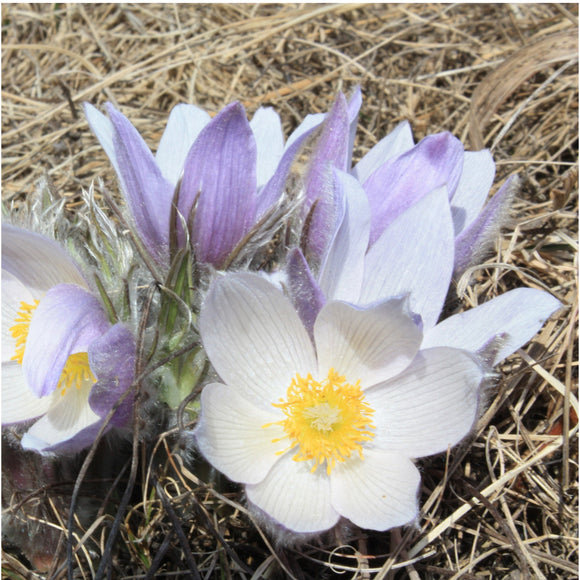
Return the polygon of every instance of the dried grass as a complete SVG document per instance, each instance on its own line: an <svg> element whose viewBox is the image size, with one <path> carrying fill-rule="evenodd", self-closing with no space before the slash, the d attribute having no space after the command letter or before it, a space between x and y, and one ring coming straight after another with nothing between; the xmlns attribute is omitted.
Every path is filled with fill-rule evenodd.
<svg viewBox="0 0 580 580"><path fill-rule="evenodd" d="M176 453L174 433L164 433L131 469L95 466L83 485L106 485L110 493L87 525L79 514L74 532L71 577L93 578L105 551L114 578L323 578L342 574L350 578L494 578L577 578L578 501L576 304L578 83L577 68L577 5L571 4L350 5L242 4L3 4L2 9L2 200L19 203L44 175L73 212L80 189L99 176L114 189L113 171L84 120L80 104L86 100L98 105L109 99L131 119L150 144L158 143L169 110L178 102L192 102L215 113L231 100L242 100L250 114L260 105L272 105L281 113L287 134L307 113L327 110L336 92L361 84L364 96L356 153L358 158L400 121L408 118L417 137L447 129L466 142L491 147L498 165L497 183L518 172L526 184L516 200L514 226L501 237L497 254L460 284L460 307L468 307L520 285L549 289L567 306L545 326L529 347L507 360L489 397L488 408L468 442L444 456L422 460L421 518L418 527L381 533L355 531L298 549L275 549L247 514L236 485L220 493ZM8 542L3 555L3 575L8 578L38 578L31 565L50 570L44 576L56 578L67 574L61 563L67 508L75 476L69 473L60 489L21 489L3 502L30 535L29 544L42 544L52 529L61 540L57 551L30 561ZM106 539L132 474L135 482L126 513L117 518L120 536L107 553ZM31 470L40 468L29 458Z"/></svg>

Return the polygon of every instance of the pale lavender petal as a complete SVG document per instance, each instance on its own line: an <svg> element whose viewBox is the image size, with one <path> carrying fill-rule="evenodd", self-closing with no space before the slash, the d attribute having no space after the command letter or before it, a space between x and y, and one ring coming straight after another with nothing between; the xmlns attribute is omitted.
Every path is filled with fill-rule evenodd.
<svg viewBox="0 0 580 580"><path fill-rule="evenodd" d="M72 453L77 452L88 446L93 442L101 423L100 418L93 412L88 404L88 398L90 391L90 385L85 385L79 389L75 387L68 389L62 397L58 392L51 395L52 403L47 413L36 422L23 437L21 446L25 449L31 449L43 453L48 453L57 451Z"/></svg>
<svg viewBox="0 0 580 580"><path fill-rule="evenodd" d="M217 469L234 481L242 483L257 483L263 480L272 467L280 458L279 452L285 451L289 444L282 426L275 424L264 426L284 419L282 413L273 407L266 409L254 405L239 393L235 387L215 383L205 386L201 396L201 415L194 433L197 445L204 457ZM274 443L273 439L280 440Z"/></svg>
<svg viewBox="0 0 580 580"><path fill-rule="evenodd" d="M22 365L30 390L39 397L46 396L55 390L59 382L65 363L70 355L79 352L86 352L90 343L105 332L109 325L104 311L98 300L91 294L78 286L62 284L52 288L43 298L35 311L30 326Z"/></svg>
<svg viewBox="0 0 580 580"><path fill-rule="evenodd" d="M543 325L547 318L562 306L558 300L546 292L528 288L518 288L501 295L477 307L450 317L425 333L422 349L438 346L446 346L463 349L475 353L486 347L496 337L501 336L501 345L492 363L497 364L529 341Z"/></svg>
<svg viewBox="0 0 580 580"><path fill-rule="evenodd" d="M303 207L303 217L308 216L306 225L307 229L306 246L303 251L309 262L320 263L328 248L329 243L344 215L344 200L341 189L335 184L334 167L346 172L348 155L349 121L347 104L344 95L340 93L323 124L309 163L309 169L305 179L305 199Z"/></svg>
<svg viewBox="0 0 580 580"><path fill-rule="evenodd" d="M320 287L327 299L343 300L353 302L357 302L360 295L364 271L364 258L368 247L371 215L367 197L359 182L354 177L335 169L335 184L343 190L341 194L345 200L345 209L343 219L332 240L319 276Z"/></svg>
<svg viewBox="0 0 580 580"><path fill-rule="evenodd" d="M107 116L103 114L95 107L86 101L83 105L84 111L90 127L110 160L117 174L120 175L120 170L114 143L115 129L111 121Z"/></svg>
<svg viewBox="0 0 580 580"><path fill-rule="evenodd" d="M418 505L417 498L420 481L419 471L407 457L392 453L381 452L373 449L364 449L363 459L353 456L349 460L337 464L331 475L331 504L340 514L362 528L382 531L409 523L418 516Z"/></svg>
<svg viewBox="0 0 580 580"><path fill-rule="evenodd" d="M374 388L365 393L367 402L376 412L373 418L376 429L376 435L372 442L373 447L388 452L396 453L409 457L416 458L443 452L460 441L469 433L476 419L479 401L479 388L484 376L483 370L474 357L465 351L452 348L434 348L421 351L409 367L397 377Z"/></svg>
<svg viewBox="0 0 580 580"><path fill-rule="evenodd" d="M320 268L321 264L344 217L346 203L344 189L341 182L336 176L334 167L328 163L324 174L320 173L317 177L317 190L320 196L310 208L310 214L306 217L302 234L304 254L311 265L316 269Z"/></svg>
<svg viewBox="0 0 580 580"><path fill-rule="evenodd" d="M284 396L297 373L305 376L316 368L316 360L313 346L307 332L292 305L280 290L258 275L247 273L225 275L215 281L202 307L200 318L201 337L210 361L224 382L229 385L235 385L255 404L270 410L272 403Z"/></svg>
<svg viewBox="0 0 580 580"><path fill-rule="evenodd" d="M318 113L314 114L308 114L297 128L291 133L286 142L286 150L292 146L297 140L301 138L307 133L312 134L314 129L318 128L324 121L327 115L323 113Z"/></svg>
<svg viewBox="0 0 580 580"><path fill-rule="evenodd" d="M318 356L319 378L326 377L331 367L350 384L355 384L359 381L363 390L395 376L405 369L411 362L419 349L422 339L422 333L409 315L404 299L395 299L364 310L342 302L328 302L321 311L314 326L315 343Z"/></svg>
<svg viewBox="0 0 580 580"><path fill-rule="evenodd" d="M167 260L169 233L170 211L174 193L174 185L165 179L152 153L140 135L126 117L119 112L111 105L107 103L107 109L115 131L113 140L118 167L118 174L125 197L141 239L152 256L161 264Z"/></svg>
<svg viewBox="0 0 580 580"><path fill-rule="evenodd" d="M225 107L202 131L187 156L179 197L178 208L184 219L189 220L191 211L195 207L191 236L197 259L202 262L212 264L219 267L253 225L256 215L256 144L242 105L236 102Z"/></svg>
<svg viewBox="0 0 580 580"><path fill-rule="evenodd" d="M63 248L54 241L44 236L6 224L2 224L2 269L10 273L29 289L34 298L38 299L51 287L61 283L73 283L87 288L86 282L78 269Z"/></svg>
<svg viewBox="0 0 580 580"><path fill-rule="evenodd" d="M476 218L484 205L495 176L495 163L488 149L475 152L464 152L463 170L456 190L452 197L451 203L455 234L457 236Z"/></svg>
<svg viewBox="0 0 580 580"><path fill-rule="evenodd" d="M352 174L363 184L367 179L386 162L405 153L414 147L414 142L411 127L409 121L403 121L390 133L378 142L358 163L353 169Z"/></svg>
<svg viewBox="0 0 580 580"><path fill-rule="evenodd" d="M298 313L305 327L312 337L314 322L325 302L325 297L313 276L307 263L301 251L297 248L290 251L286 267L288 289L296 310Z"/></svg>
<svg viewBox="0 0 580 580"><path fill-rule="evenodd" d="M2 398L1 403L2 424L11 424L30 420L38 417L46 413L51 403L51 397L46 397L38 398L30 391L24 377L21 365L17 361L2 362Z"/></svg>
<svg viewBox="0 0 580 580"><path fill-rule="evenodd" d="M365 272L360 303L368 304L391 297L410 294L409 306L411 311L421 316L426 329L435 325L441 312L450 285L454 258L454 244L453 227L446 189L443 187L432 192L401 215L387 228L381 237L368 251L365 264Z"/></svg>
<svg viewBox="0 0 580 580"><path fill-rule="evenodd" d="M509 210L514 196L519 187L519 180L517 176L508 180L492 198L473 222L456 238L455 249L455 261L454 272L457 277L468 268L483 261L485 255L491 248L498 237L501 228L509 217Z"/></svg>
<svg viewBox="0 0 580 580"><path fill-rule="evenodd" d="M284 152L284 139L282 127L279 115L270 107L262 108L261 106L255 113L250 124L256 142L257 152L257 166L256 175L258 188L264 185L273 176L282 156Z"/></svg>
<svg viewBox="0 0 580 580"><path fill-rule="evenodd" d="M440 133L425 138L411 150L386 162L367 179L363 185L368 196L373 220L371 226L371 244L377 240L388 225L402 213L434 189L446 186L449 198L453 195L462 172L463 144L449 133Z"/></svg>
<svg viewBox="0 0 580 580"><path fill-rule="evenodd" d="M185 104L178 104L172 110L169 116L166 128L161 138L155 157L157 163L165 179L175 187L183 171L185 160L190 149L202 129L210 122L211 118L207 112L193 105Z"/></svg>
<svg viewBox="0 0 580 580"><path fill-rule="evenodd" d="M130 330L119 322L91 343L88 348L88 354L91 370L97 381L93 387L89 399L89 404L96 414L104 418L117 403L120 398L132 385L134 379L136 352L135 340ZM122 427L128 424L133 414L134 395L130 394L124 400L117 409L111 419L111 424L118 427Z"/></svg>
<svg viewBox="0 0 580 580"><path fill-rule="evenodd" d="M276 463L267 475L264 480L259 483L246 486L246 493L249 501L254 504L275 520L294 532L306 533L322 531L330 528L338 522L340 516L330 504L330 482L324 467L320 467L312 474L310 462L297 462L293 460L293 453L289 452Z"/></svg>

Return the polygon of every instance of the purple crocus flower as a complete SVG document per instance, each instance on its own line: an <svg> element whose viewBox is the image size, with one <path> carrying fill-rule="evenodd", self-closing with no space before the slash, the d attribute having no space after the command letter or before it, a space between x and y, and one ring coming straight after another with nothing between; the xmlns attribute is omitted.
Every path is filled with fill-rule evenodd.
<svg viewBox="0 0 580 580"><path fill-rule="evenodd" d="M57 243L42 236L10 225L2 224L2 425L20 423L37 419L22 437L22 447L43 453L76 452L92 444L107 415L134 381L135 343L130 330L121 323L111 325L100 302L90 291L85 279L66 253ZM131 417L132 399L129 395L117 408L107 428L125 426Z"/></svg>
<svg viewBox="0 0 580 580"><path fill-rule="evenodd" d="M319 140L312 156L306 182L306 207L311 208L316 194L319 198L315 223L309 223L305 243L305 254L310 263L318 264L322 260L332 236L344 216L344 200L341 187L335 183L330 167L349 173L357 179L367 196L371 215L369 244L374 244L388 226L407 209L438 188L445 187L451 211L455 244L454 269L456 276L475 263L494 241L512 198L515 188L514 180L509 180L494 196L491 202L484 206L495 175L495 165L489 151L465 152L462 143L450 133L446 132L428 136L415 145L409 122L403 122L369 151L355 166L351 168L351 159L355 122L361 98L358 89L347 108L344 96L339 94L331 111L322 126L322 133L328 138Z"/></svg>
<svg viewBox="0 0 580 580"><path fill-rule="evenodd" d="M344 202L344 213L318 271L313 273L299 248L290 252L287 267L289 291L303 320L309 329L327 300L342 300L360 306L368 306L399 296L408 296L410 310L421 317L424 335L423 347L450 346L487 354L490 365L495 365L531 339L551 314L561 307L561 303L547 292L526 288L512 290L464 313L456 315L438 323L453 275L456 244L453 216L445 186L438 187L398 215L384 230L376 241L371 245L372 215L367 195L359 181L347 173L334 170L334 185Z"/></svg>
<svg viewBox="0 0 580 580"><path fill-rule="evenodd" d="M181 247L185 244L186 236L182 224L188 224L188 233L198 261L222 268L230 254L267 212L280 200L291 165L305 140L322 121L323 115L308 116L290 137L285 145L279 116L270 108L260 108L249 123L242 105L236 102L227 106L211 120L207 113L192 105L178 105L172 110L155 157L128 119L111 105L107 103L108 118L90 104L85 104L85 112L90 125L113 164L139 236L146 248L159 264L168 265L172 205L176 199L178 215L175 225Z"/></svg>

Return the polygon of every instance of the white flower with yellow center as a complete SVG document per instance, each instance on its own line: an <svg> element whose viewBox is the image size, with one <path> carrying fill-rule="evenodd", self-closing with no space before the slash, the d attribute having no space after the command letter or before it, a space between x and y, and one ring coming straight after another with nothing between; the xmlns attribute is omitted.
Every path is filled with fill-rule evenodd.
<svg viewBox="0 0 580 580"><path fill-rule="evenodd" d="M3 224L2 233L2 424L16 424L38 419L22 437L22 447L42 452L75 452L91 444L112 407L132 383L134 374L135 344L130 331L121 324L111 325L100 302L90 291L84 278L64 250L53 241L37 234ZM128 397L114 414L110 425L124 426L130 416L132 402Z"/></svg>
<svg viewBox="0 0 580 580"><path fill-rule="evenodd" d="M308 533L329 529L343 517L364 528L382 530L407 523L417 516L417 493L420 477L412 459L445 451L468 434L476 418L482 371L477 361L466 351L444 347L419 351L423 334L406 308L405 299L395 299L362 309L340 302L328 302L317 316L311 338L289 300L273 285L254 274L232 274L215 281L201 311L200 330L207 355L224 383L207 384L201 396L202 413L195 434L199 448L208 461L234 481L244 484L249 501L284 527L295 532Z"/></svg>

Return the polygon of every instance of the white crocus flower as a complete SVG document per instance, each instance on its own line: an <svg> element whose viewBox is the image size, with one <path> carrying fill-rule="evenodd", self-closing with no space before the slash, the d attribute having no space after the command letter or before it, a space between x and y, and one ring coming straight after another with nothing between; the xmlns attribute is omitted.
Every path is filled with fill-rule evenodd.
<svg viewBox="0 0 580 580"><path fill-rule="evenodd" d="M202 412L195 434L199 448L208 461L234 481L244 484L249 501L278 523L296 533L312 533L329 529L343 517L363 528L381 530L408 523L418 516L417 497L420 475L412 459L445 451L468 434L476 418L482 373L480 365L469 352L447 347L420 350L423 335L401 297L362 309L336 300L326 303L315 320L312 340L285 294L258 275L244 273L225 276L214 283L201 311L200 328L205 350L223 383L208 384L201 395Z"/></svg>

